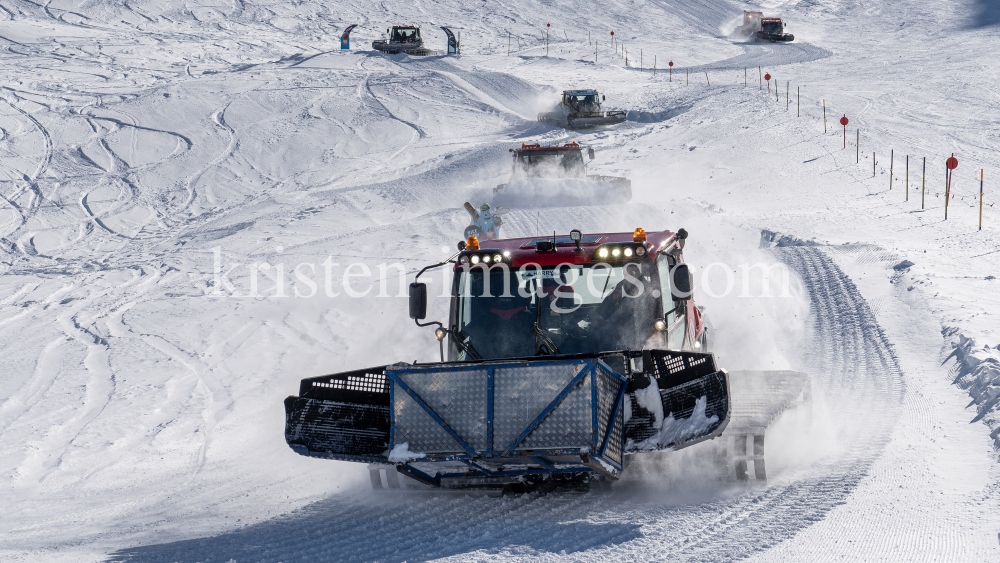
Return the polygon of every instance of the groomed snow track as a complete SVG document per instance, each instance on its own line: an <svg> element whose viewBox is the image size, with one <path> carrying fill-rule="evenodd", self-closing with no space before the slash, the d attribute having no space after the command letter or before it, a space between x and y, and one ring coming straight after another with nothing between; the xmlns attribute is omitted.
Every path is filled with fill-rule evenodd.
<svg viewBox="0 0 1000 563"><path fill-rule="evenodd" d="M766 487L717 485L722 490L713 499L675 507L657 503L646 482L630 482L610 493L572 494L494 498L446 494L363 494L331 497L285 516L214 537L123 550L113 554L111 561L145 562L244 561L266 562L331 561L415 561L453 557L465 561L522 560L575 560L583 556L605 560L731 561L762 553L822 519L844 501L867 474L886 443L899 416L903 379L892 347L855 285L819 247L785 247L773 249L778 257L800 276L811 300L813 349L802 352L819 398L824 396L838 432L829 456L798 474L776 475ZM865 510L864 499L854 499L851 506L868 518L891 518L891 514Z"/></svg>

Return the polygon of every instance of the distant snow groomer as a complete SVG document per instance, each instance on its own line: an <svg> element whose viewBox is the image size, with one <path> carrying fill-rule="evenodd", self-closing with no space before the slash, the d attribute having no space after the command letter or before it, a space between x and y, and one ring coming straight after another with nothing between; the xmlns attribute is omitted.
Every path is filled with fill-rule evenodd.
<svg viewBox="0 0 1000 563"><path fill-rule="evenodd" d="M606 98L595 90L590 89L586 90L568 90L563 92L562 99L555 111L538 114L538 121L551 123L570 128L583 128L618 124L626 120L626 112L621 110L603 111L600 103Z"/></svg>
<svg viewBox="0 0 1000 563"><path fill-rule="evenodd" d="M509 149L513 154L512 170L508 183L498 185L494 190L494 203L514 208L525 208L624 203L630 201L632 195L631 182L628 178L602 175L589 175L583 155L583 147L575 142L562 145L543 146L539 144L522 144L519 149ZM588 146L587 150L590 161L595 158L595 150Z"/></svg>
<svg viewBox="0 0 1000 563"><path fill-rule="evenodd" d="M425 47L421 38L420 29L415 26L394 26L390 29L387 29L388 40L375 40L372 44L373 49L388 54L395 54L404 53L417 56L424 56L432 54L432 50Z"/></svg>
<svg viewBox="0 0 1000 563"><path fill-rule="evenodd" d="M794 40L794 35L784 33L784 29L785 25L781 18L773 17L764 17L761 11L744 11L743 23L735 29L734 34L743 37L752 37L754 41L785 42L790 42Z"/></svg>

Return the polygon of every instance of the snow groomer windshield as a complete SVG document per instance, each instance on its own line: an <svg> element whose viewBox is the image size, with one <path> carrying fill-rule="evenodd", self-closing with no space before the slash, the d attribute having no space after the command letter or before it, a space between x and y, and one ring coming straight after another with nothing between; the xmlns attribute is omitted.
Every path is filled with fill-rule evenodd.
<svg viewBox="0 0 1000 563"><path fill-rule="evenodd" d="M521 357L641 348L654 320L654 311L662 310L657 272L654 264L644 261L615 265L606 263L551 266L543 268L531 264L515 269L504 265L467 267L456 272L454 317L451 323L457 330L458 341L452 345L449 355L452 360L468 360L472 349L485 359Z"/></svg>

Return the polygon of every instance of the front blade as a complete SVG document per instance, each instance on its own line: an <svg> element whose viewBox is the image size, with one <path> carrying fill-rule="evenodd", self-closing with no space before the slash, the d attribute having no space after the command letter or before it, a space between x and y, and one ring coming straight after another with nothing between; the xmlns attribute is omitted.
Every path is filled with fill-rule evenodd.
<svg viewBox="0 0 1000 563"><path fill-rule="evenodd" d="M725 371L717 369L713 354L659 350L650 350L643 353L644 376L648 377L649 384L630 393L632 418L626 423L626 453L677 450L720 435L730 420L730 399L728 377Z"/></svg>

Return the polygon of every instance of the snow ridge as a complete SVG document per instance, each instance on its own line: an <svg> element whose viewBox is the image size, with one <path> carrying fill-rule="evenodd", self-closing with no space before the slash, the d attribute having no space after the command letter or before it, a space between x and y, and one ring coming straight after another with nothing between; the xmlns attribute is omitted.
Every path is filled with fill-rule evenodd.
<svg viewBox="0 0 1000 563"><path fill-rule="evenodd" d="M972 404L977 405L977 414L973 422L983 421L991 430L990 436L994 439L994 448L1000 451L1000 346L995 350L986 345L980 348L975 340L962 334L957 334L956 328L946 328L942 331L945 336L957 336L959 342L951 341L953 351L945 358L945 362L953 358L957 361L956 368L957 372L954 383L968 392L972 398Z"/></svg>

